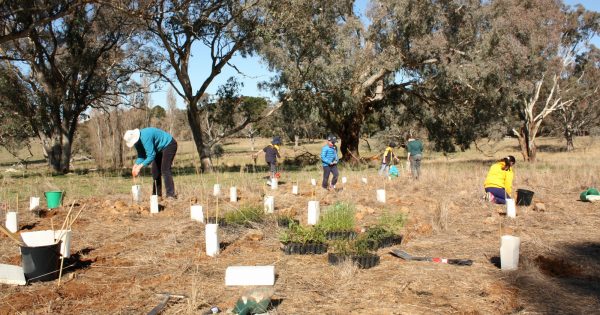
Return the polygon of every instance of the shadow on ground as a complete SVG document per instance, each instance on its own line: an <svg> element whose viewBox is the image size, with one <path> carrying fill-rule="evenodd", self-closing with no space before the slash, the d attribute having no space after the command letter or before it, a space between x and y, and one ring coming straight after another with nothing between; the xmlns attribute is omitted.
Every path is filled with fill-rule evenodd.
<svg viewBox="0 0 600 315"><path fill-rule="evenodd" d="M519 290L519 297L534 307L536 311L544 313L577 314L586 314L597 313L600 306L600 243L593 242L566 245L560 252L534 257L524 258L523 266L508 281Z"/></svg>

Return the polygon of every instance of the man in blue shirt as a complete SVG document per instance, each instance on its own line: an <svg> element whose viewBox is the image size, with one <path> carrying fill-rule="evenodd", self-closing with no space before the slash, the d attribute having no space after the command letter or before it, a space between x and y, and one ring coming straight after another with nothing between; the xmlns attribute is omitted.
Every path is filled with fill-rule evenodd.
<svg viewBox="0 0 600 315"><path fill-rule="evenodd" d="M166 188L166 195L168 199L177 199L175 191L171 167L177 151L177 142L169 133L157 128L150 127L150 128L127 130L124 136L124 139L128 148L135 147L138 156L132 168L132 174L135 178L143 167L152 164L153 188L153 195L162 196L162 189L161 176L163 177Z"/></svg>
<svg viewBox="0 0 600 315"><path fill-rule="evenodd" d="M335 145L337 138L331 134L327 139L327 144L322 148L321 153L321 158L323 169L323 174L322 187L326 189L333 190L337 182L339 174L337 167L338 159L337 148ZM334 174L331 183L329 185L329 180L330 174Z"/></svg>

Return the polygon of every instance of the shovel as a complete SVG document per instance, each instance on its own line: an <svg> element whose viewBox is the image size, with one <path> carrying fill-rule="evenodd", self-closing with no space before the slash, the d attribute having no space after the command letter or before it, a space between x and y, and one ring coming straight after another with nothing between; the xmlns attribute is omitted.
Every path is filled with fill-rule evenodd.
<svg viewBox="0 0 600 315"><path fill-rule="evenodd" d="M448 264L464 266L471 266L473 262L472 260L464 259L452 259L433 257L421 257L413 256L402 250L398 249L391 250L391 254L395 256L403 259L409 261L425 261Z"/></svg>
<svg viewBox="0 0 600 315"><path fill-rule="evenodd" d="M19 235L15 233L13 233L4 227L5 226L0 225L0 231L2 232L15 242L20 246L25 246L25 244Z"/></svg>
<svg viewBox="0 0 600 315"><path fill-rule="evenodd" d="M183 299L188 297L185 295L179 295L167 293L159 293L161 294L156 294L163 297L162 301L147 314L148 315L157 315L162 312L162 311L165 307L171 298Z"/></svg>

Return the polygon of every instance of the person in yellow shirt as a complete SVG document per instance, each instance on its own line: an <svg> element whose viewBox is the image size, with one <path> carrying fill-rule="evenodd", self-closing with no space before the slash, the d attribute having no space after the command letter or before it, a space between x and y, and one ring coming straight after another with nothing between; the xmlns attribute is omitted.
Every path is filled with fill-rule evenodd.
<svg viewBox="0 0 600 315"><path fill-rule="evenodd" d="M507 199L511 199L510 195L512 192L512 183L514 175L513 167L516 161L514 156L508 156L493 164L490 168L484 183L484 188L486 192L486 198L490 200L491 202L499 204L505 204Z"/></svg>

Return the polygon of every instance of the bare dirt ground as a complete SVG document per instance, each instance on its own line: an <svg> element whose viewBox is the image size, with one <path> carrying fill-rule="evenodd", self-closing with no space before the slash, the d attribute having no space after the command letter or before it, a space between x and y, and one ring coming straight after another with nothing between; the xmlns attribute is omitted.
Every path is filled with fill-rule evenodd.
<svg viewBox="0 0 600 315"><path fill-rule="evenodd" d="M354 202L361 213L358 227L372 223L384 210L408 213L408 219L401 248L413 255L473 259L473 266L457 266L424 262L408 262L390 255L389 249L380 249L381 263L372 269L362 270L351 265L329 266L326 255L283 255L278 238L280 230L273 219L250 228L227 226L221 228L221 254L214 259L205 254L204 225L190 220L189 207L190 193L182 193L178 201L164 204L165 208L159 214L149 215L147 198L140 206L132 203L129 195L114 195L79 200L73 211L87 206L73 227L72 259L67 261L60 287L55 281L19 286L0 285L0 314L145 314L161 301L160 293L185 294L187 298L170 302L164 314L196 314L213 305L223 310L232 309L243 289L224 286L225 267L237 265L275 265L276 277L271 314L419 314L442 313L480 314L534 314L538 313L585 314L597 313L600 306L600 203L586 203L576 200L588 181L597 181L598 167L593 165L583 168L576 164L559 168L530 167L520 172L517 164L517 186L535 191L534 201L545 205L545 211L537 211L533 207L518 207L516 220L502 214L504 207L482 201L482 183L490 161L456 161L449 163L425 163L422 179L415 181L404 175L392 181L381 180L373 169L362 172L345 172L349 183L339 192L315 191L322 208L339 200ZM277 191L267 193L275 195L276 211L296 210L299 221L306 223L306 204L312 197L309 175L300 178L300 196L291 195L291 182L281 184ZM509 234L521 237L521 257L518 271L507 272L499 269L500 235ZM62 223L68 209L62 208L42 219L30 213L20 213L21 231L48 229ZM228 196L221 196L220 211L233 211L241 203L262 204L263 187L259 183L238 186L239 203L228 203ZM3 235L0 239L0 263L20 264L19 248ZM384 186L388 197L387 204L376 203L375 190ZM205 207L214 212L215 198L203 197ZM369 184L360 183L360 176L368 176ZM265 237L248 236L259 233Z"/></svg>

